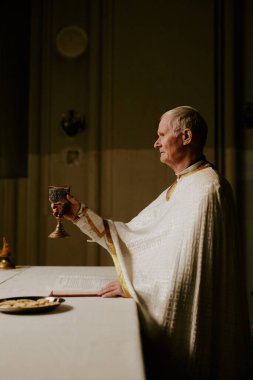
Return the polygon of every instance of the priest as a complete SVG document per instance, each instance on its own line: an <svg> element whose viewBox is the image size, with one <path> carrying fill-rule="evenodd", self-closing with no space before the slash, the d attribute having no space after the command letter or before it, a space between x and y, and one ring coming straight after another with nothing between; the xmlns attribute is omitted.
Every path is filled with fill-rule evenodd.
<svg viewBox="0 0 253 380"><path fill-rule="evenodd" d="M160 151L160 162L172 168L175 173L176 180L149 205L128 223L103 219L69 194L68 199L70 206L65 218L73 222L80 230L105 248L112 256L118 275L118 281L110 283L99 292L102 297L120 296L133 298L139 307L142 323L149 341L155 344L157 355L152 354L154 378L161 379L182 377L186 379L227 379L232 380L247 379L251 359L250 354L251 344L245 284L243 256L240 247L235 206L231 187L227 180L216 171L212 164L207 161L203 153L207 135L207 126L205 121L197 110L188 106L181 106L168 111L162 115L158 128L158 138L153 146ZM57 216L57 206L52 204L53 211ZM164 375L158 374L159 368L163 368Z"/></svg>

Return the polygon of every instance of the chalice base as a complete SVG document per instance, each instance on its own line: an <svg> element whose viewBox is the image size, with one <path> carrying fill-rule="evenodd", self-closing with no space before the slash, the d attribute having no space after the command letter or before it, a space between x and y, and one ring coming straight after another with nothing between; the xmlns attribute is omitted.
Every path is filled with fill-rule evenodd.
<svg viewBox="0 0 253 380"><path fill-rule="evenodd" d="M60 238L69 237L70 235L65 231L61 222L61 220L58 220L58 222L56 228L48 237L51 238Z"/></svg>

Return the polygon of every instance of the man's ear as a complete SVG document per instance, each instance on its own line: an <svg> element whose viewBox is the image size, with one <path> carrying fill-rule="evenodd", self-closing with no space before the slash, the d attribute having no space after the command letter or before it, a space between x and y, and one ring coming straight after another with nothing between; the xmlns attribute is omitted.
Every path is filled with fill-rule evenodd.
<svg viewBox="0 0 253 380"><path fill-rule="evenodd" d="M187 128L183 131L182 136L183 145L188 145L192 140L192 131L188 128Z"/></svg>

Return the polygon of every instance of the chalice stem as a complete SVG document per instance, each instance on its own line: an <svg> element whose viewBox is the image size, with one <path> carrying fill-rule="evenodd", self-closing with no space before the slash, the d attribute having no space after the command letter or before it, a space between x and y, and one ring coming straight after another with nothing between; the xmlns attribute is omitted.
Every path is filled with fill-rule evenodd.
<svg viewBox="0 0 253 380"><path fill-rule="evenodd" d="M64 230L62 222L62 218L59 213L59 215L56 217L57 221L57 225L55 231L54 231L48 236L51 238L61 238L71 236Z"/></svg>

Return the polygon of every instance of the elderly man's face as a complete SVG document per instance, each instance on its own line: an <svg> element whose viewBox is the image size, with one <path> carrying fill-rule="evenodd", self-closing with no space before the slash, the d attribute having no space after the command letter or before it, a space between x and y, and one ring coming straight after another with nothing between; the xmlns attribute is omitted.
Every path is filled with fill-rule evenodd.
<svg viewBox="0 0 253 380"><path fill-rule="evenodd" d="M157 134L158 132L158 138L153 146L158 149L159 149L160 153L160 161L165 164L169 166L173 169L177 167L178 164L182 158L184 150L183 142L181 132L177 137L174 133L172 129L172 125L173 115L166 115L161 118L158 129Z"/></svg>

